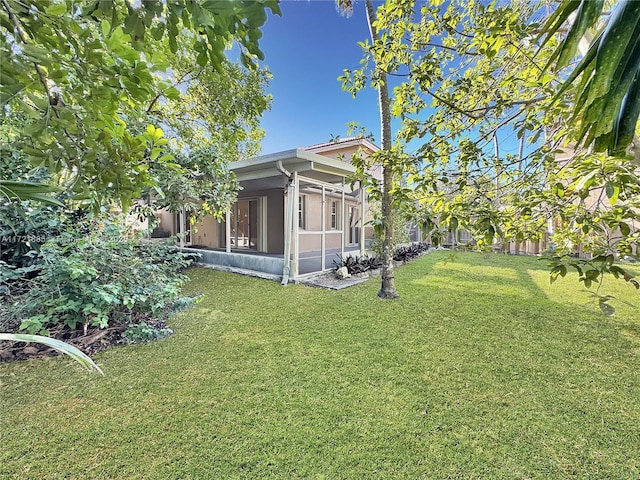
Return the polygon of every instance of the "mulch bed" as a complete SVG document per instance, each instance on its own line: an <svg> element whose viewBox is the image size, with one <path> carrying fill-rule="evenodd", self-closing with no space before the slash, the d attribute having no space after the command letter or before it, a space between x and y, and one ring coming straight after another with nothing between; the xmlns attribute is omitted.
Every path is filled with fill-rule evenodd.
<svg viewBox="0 0 640 480"><path fill-rule="evenodd" d="M126 345L131 343L124 335L127 325L120 323L110 322L111 326L105 329L89 326L86 331L82 328L74 330L64 326L57 330L49 331L51 337L61 340L74 346L92 358L97 353L115 345ZM50 357L60 355L58 351L41 344L30 342L0 342L0 363L37 358ZM165 328L165 322L140 315L140 318L133 319L135 323L144 322L159 329Z"/></svg>

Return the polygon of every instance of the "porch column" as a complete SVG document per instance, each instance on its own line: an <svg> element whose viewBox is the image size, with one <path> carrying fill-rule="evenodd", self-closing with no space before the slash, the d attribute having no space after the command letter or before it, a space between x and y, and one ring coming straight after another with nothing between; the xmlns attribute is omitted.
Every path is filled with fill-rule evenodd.
<svg viewBox="0 0 640 480"><path fill-rule="evenodd" d="M365 197L364 186L362 181L360 181L359 184L360 189L359 190L360 216L360 229L359 233L360 255L364 255L365 249Z"/></svg>
<svg viewBox="0 0 640 480"><path fill-rule="evenodd" d="M322 194L321 217L321 231L322 229L321 238L321 271L325 271L326 255L326 192L325 187L326 186L322 185Z"/></svg>
<svg viewBox="0 0 640 480"><path fill-rule="evenodd" d="M226 248L226 252L229 253L231 252L231 214L230 209L226 211L225 218L226 223L225 228Z"/></svg>
<svg viewBox="0 0 640 480"><path fill-rule="evenodd" d="M298 277L299 271L299 224L298 215L295 215L299 208L299 197L300 193L298 173L295 170L292 175L293 183L293 203L294 209L292 210L293 216L293 257L292 276L294 279Z"/></svg>

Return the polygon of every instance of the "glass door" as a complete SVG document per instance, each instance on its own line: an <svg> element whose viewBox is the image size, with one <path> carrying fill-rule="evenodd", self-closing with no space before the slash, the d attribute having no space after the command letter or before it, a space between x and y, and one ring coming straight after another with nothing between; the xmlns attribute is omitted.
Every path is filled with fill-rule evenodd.
<svg viewBox="0 0 640 480"><path fill-rule="evenodd" d="M234 206L232 210L231 221L231 247L236 248L253 250L257 250L258 238L257 199L246 199L244 200L239 200Z"/></svg>

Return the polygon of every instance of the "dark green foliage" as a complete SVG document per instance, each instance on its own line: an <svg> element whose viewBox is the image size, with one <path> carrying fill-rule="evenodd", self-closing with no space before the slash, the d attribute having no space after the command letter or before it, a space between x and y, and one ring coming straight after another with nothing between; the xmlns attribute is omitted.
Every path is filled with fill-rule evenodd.
<svg viewBox="0 0 640 480"><path fill-rule="evenodd" d="M345 257L338 253L337 255L340 260L332 260L336 270L343 267L347 268L349 275L363 273L370 270L374 270L382 267L382 261L379 257L372 255L353 256L349 255Z"/></svg>
<svg viewBox="0 0 640 480"><path fill-rule="evenodd" d="M124 336L132 343L143 343L163 338L172 334L174 332L169 328L157 328L145 322L140 322L142 323L133 324L124 332Z"/></svg>
<svg viewBox="0 0 640 480"><path fill-rule="evenodd" d="M396 262L397 261L407 262L416 258L421 254L429 249L429 244L425 242L418 242L414 243L411 243L407 245L402 245L395 248L393 258Z"/></svg>
<svg viewBox="0 0 640 480"><path fill-rule="evenodd" d="M34 262L29 273L38 268L36 278L19 277L26 267L11 268L7 265L0 265L1 270L12 274L0 276L14 278L3 282L3 305L0 310L3 326L20 324L20 330L29 333L46 333L63 328L76 329L80 326L106 328L114 322L128 324L147 318L160 318L179 307L180 288L186 279L179 272L191 263L192 259L169 243L150 243L127 237L128 233L120 223L107 218L90 218L45 241L38 251L31 254Z"/></svg>
<svg viewBox="0 0 640 480"><path fill-rule="evenodd" d="M86 215L86 211L78 210L73 212L54 205L43 205L38 203L13 201L0 204L0 260L17 267L24 267L33 265L37 257L32 252L37 253L43 243L63 232L67 226L75 224Z"/></svg>
<svg viewBox="0 0 640 480"><path fill-rule="evenodd" d="M338 260L333 260L334 268L336 270L343 267L347 268L349 274L356 274L363 273L367 271L381 268L383 261L379 256L371 255L354 256L350 255L344 257L337 253ZM412 260L428 250L431 246L426 242L415 242L404 245L396 246L393 252L393 260L398 261L407 262Z"/></svg>
<svg viewBox="0 0 640 480"><path fill-rule="evenodd" d="M2 0L0 4L0 106L3 116L15 121L12 142L32 167L47 166L51 172L73 177L72 188L76 196L92 203L96 210L100 205L116 202L126 210L149 187L159 186L149 164L154 162L179 173L160 129L153 128L145 133L138 128L147 124L172 126L155 117L160 105L177 101L195 111L188 94L183 97L185 76L174 78L178 59L187 58L190 72L206 68L219 73L232 93L236 80L225 77L228 61L224 52L233 44L243 65L255 70L263 55L259 48L260 29L267 19L267 13L281 14L276 0L240 2L216 1L195 2L183 0L130 2L124 0L100 1L40 0L36 1ZM0 191L3 195L20 198L42 196L49 191L47 187L8 183L0 177Z"/></svg>

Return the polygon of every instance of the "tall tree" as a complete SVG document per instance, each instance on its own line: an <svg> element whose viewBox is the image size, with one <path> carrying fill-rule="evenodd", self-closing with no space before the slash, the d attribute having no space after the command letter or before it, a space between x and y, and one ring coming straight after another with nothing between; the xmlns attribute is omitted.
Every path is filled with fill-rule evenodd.
<svg viewBox="0 0 640 480"><path fill-rule="evenodd" d="M187 38L198 66L210 65L221 72L225 61L225 49L233 43L239 46L243 63L252 67L255 58L263 58L258 45L267 10L280 14L277 0L259 0L251 2L194 2L183 0L167 2L89 1L77 2L70 0L0 0L0 62L3 66L0 81L0 115L23 115L24 121L13 145L26 155L33 166L46 166L58 181L78 194L90 197L95 204L116 201L127 207L143 188L154 184L148 165L150 152L167 145L159 129L134 131L132 127L139 121L146 107L162 92L166 96L180 96L167 78L172 56L178 52L180 38ZM171 167L170 158L160 155L156 158Z"/></svg>
<svg viewBox="0 0 640 480"><path fill-rule="evenodd" d="M378 293L379 298L392 299L399 296L396 289L395 282L393 254L394 246L394 224L393 191L396 180L394 173L394 155L391 130L391 112L388 81L386 73L383 69L375 69L372 75L372 83L378 92L378 98L381 128L381 151L374 153L374 161L382 165L383 181L381 194L381 209L382 251L383 263L381 279L381 287ZM365 0L366 15L372 43L379 41L378 31L376 25L376 16L372 0ZM337 7L345 14L349 14L353 11L354 5L353 0L336 0Z"/></svg>
<svg viewBox="0 0 640 480"><path fill-rule="evenodd" d="M226 60L216 70L210 65L199 66L195 63L189 44L181 40L176 56L172 57L171 80L175 88L180 90L180 97L160 92L147 107L144 122L162 126L169 141L169 147L173 153L173 162L181 168L167 168L162 161L150 163L150 172L158 181L158 185L143 189L144 196L152 200L151 208L165 208L175 212L185 210L193 220L202 215L213 215L220 219L235 200L238 184L227 166L231 162L257 155L264 132L260 125L260 118L263 112L270 107L271 97L264 92L271 75L268 70L257 67L248 69Z"/></svg>
<svg viewBox="0 0 640 480"><path fill-rule="evenodd" d="M542 3L515 2L511 5L457 0L446 2L419 2L411 0L386 1L377 10L375 25L380 36L371 45L363 43L364 59L361 69L345 72L344 83L354 91L366 87L378 70L395 79L390 111L401 123L395 143L410 145L415 150L412 156L395 155L394 163L410 191L405 190L402 181L393 194L404 202L411 197L437 220L447 225L453 235L463 229L471 232L480 248L496 248L496 240L509 241L536 238L549 220L561 218L567 231L556 231L556 248L566 254L574 251L578 243L591 242L592 252L603 259L603 270L610 267L613 252L624 253L640 238L633 231L633 222L637 222L640 203L638 176L630 159L579 150L570 162L558 163L556 155L575 128L573 109L580 90L574 86L568 86L561 97L556 96L563 82L556 72L544 68L555 50L553 41L539 48L534 41L543 26ZM518 147L519 154L504 154L495 145L508 136L517 136L528 145ZM623 236L611 244L618 229Z"/></svg>

